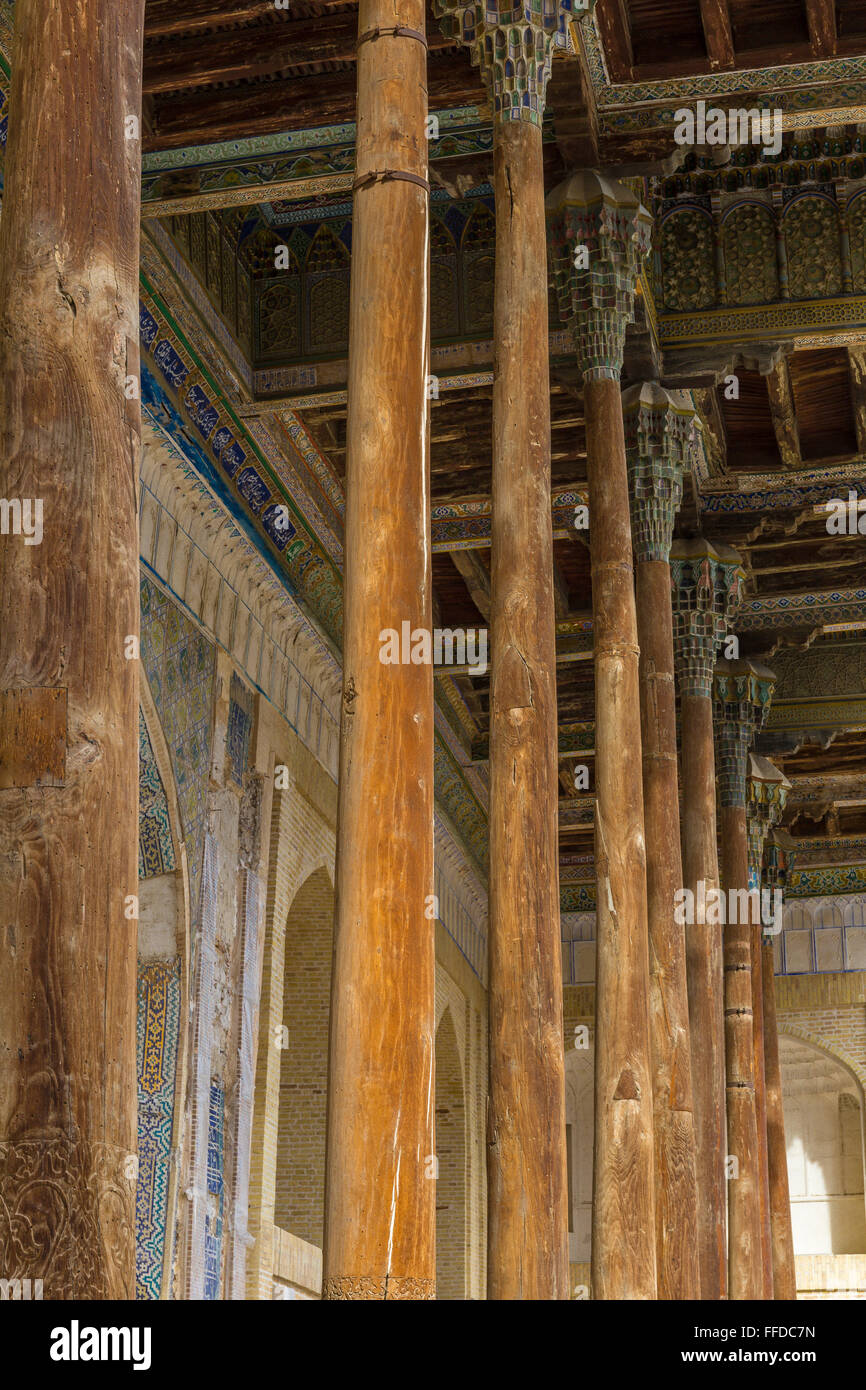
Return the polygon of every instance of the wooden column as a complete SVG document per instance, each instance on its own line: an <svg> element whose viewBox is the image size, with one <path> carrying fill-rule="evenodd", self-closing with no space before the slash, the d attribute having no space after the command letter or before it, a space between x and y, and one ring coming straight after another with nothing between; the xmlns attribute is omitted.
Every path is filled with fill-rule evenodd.
<svg viewBox="0 0 866 1390"><path fill-rule="evenodd" d="M0 1208L12 1216L0 1239L0 1277L42 1279L44 1299L130 1299L134 1297L134 1197L137 1161L135 1066L138 796L138 494L140 427L138 379L138 262L143 1L83 0L74 6L24 0L16 4L9 133L0 237L0 498L22 502L26 534L0 536Z"/></svg>
<svg viewBox="0 0 866 1390"><path fill-rule="evenodd" d="M711 686L717 651L739 602L743 573L736 552L698 540L674 542L671 552L675 663L681 699L683 884L697 902L701 883L707 893L719 888ZM698 1239L701 1299L723 1300L727 1293L727 1273L724 1085L725 1081L722 943L720 926L707 921L705 912L686 928L687 973L698 1178Z"/></svg>
<svg viewBox="0 0 866 1390"><path fill-rule="evenodd" d="M761 1210L761 1245L763 1297L770 1301L773 1297L773 1259L769 1186L765 1054L765 1032L762 945L766 923L762 915L761 920L753 927L751 941L753 1034L759 1173L759 1198ZM780 771L767 759L752 753L749 758L749 773L747 781L747 818L749 887L761 891L764 847L768 832L780 818L789 785Z"/></svg>
<svg viewBox="0 0 866 1390"><path fill-rule="evenodd" d="M796 1301L797 1292L782 1094L774 981L774 959L772 938L765 936L762 948L763 960L764 1035L768 1147L768 1167L773 1265L774 1299L778 1301ZM786 889L794 859L795 842L788 833L780 829L770 831L765 853L765 876L770 889Z"/></svg>
<svg viewBox="0 0 866 1390"><path fill-rule="evenodd" d="M355 1300L432 1299L435 1295L435 1184L433 1177L434 920L428 908L432 887L433 819L433 681L430 663L382 664L382 635L408 621L412 631L430 630L432 597L429 537L429 466L426 392L429 335L426 47L424 0L361 0L359 15L357 128L350 314L344 648L326 1175L323 1298Z"/></svg>
<svg viewBox="0 0 866 1390"><path fill-rule="evenodd" d="M557 18L530 17L518 29L494 27L482 6L475 5L474 52L493 100L496 230L492 487L489 951L488 1298L498 1300L568 1300L568 1216L558 850L558 775L553 547L550 502L550 446L546 231L541 123ZM488 52L488 44L526 70L525 95Z"/></svg>
<svg viewBox="0 0 866 1390"><path fill-rule="evenodd" d="M650 217L629 189L590 171L573 175L548 195L552 255L561 313L572 328L584 382L591 538L596 714L596 831L597 919L595 1131L592 1255L592 1289L595 1299L656 1299L652 1066L650 1042L648 941L637 634L627 473L620 388L626 325L633 315L634 287L650 238Z"/></svg>
<svg viewBox="0 0 866 1390"><path fill-rule="evenodd" d="M717 665L713 685L719 795L723 886L726 896L726 919L724 930L726 1099L729 1160L736 1164L728 1181L729 1237L729 1296L733 1301L764 1298L764 1269L762 1257L761 1175L757 1125L752 966L752 938L760 924L749 897L746 785L749 748L768 710L774 679L770 673L748 661L720 661Z"/></svg>
<svg viewBox="0 0 866 1390"><path fill-rule="evenodd" d="M648 925L650 948L650 1005L654 1114L656 1239L659 1299L692 1300L699 1298L698 1205L687 986L685 926L675 920L675 897L682 885L671 586L669 555L676 515L681 500L683 471L689 464L695 435L695 416L685 397L668 393L654 382L625 391L623 406L632 513L632 535L636 560L637 628L640 651L641 728L647 868Z"/></svg>

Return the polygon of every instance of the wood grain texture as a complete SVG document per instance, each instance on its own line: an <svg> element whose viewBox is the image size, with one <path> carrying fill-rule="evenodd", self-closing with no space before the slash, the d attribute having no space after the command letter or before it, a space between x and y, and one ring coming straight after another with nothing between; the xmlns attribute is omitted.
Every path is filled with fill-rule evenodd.
<svg viewBox="0 0 866 1390"><path fill-rule="evenodd" d="M692 1092L685 928L674 921L675 895L682 885L670 566L664 561L638 561L636 572L637 626L640 654L641 735L647 866L647 892L650 957L650 1003L654 1112L656 1239L659 1298L667 1301L699 1298L698 1211L695 1129Z"/></svg>
<svg viewBox="0 0 866 1390"><path fill-rule="evenodd" d="M0 790L0 1206L8 1221L0 1237L0 1276L43 1278L45 1299L134 1297L136 921L125 916L125 898L137 893L138 785L138 663L125 657L125 641L139 626L137 511L140 431L139 407L125 397L129 342L137 341L140 140L126 138L125 117L140 114L143 1L81 0L73 7L42 0L22 0L15 8L16 30L0 249L0 495L43 499L43 541L30 547L14 536L0 538L0 690L44 713L65 689L65 767L54 783ZM22 762L33 761L46 725L37 718L18 722Z"/></svg>
<svg viewBox="0 0 866 1390"><path fill-rule="evenodd" d="M700 0L700 13L707 53L712 71L734 67L735 55L728 0Z"/></svg>
<svg viewBox="0 0 866 1390"><path fill-rule="evenodd" d="M567 1186L557 835L558 782L553 547L550 502L550 438L547 333L547 262L541 130L516 120L495 128L496 262L494 312L495 359L493 404L490 815L488 1216L488 1298L503 1300L568 1299Z"/></svg>
<svg viewBox="0 0 866 1390"><path fill-rule="evenodd" d="M434 914L427 905L433 890L433 676L430 664L382 665L380 634L387 629L431 629L428 418L425 386L428 361L428 195L422 187L403 180L379 180L355 193L350 314L344 656L337 845L335 945L330 1039L323 1296L347 1299L434 1297L435 1223L433 1054L434 1038ZM413 39L389 35L358 49L357 179L388 169L427 178L425 50ZM424 0L361 0L359 31L396 25L424 29Z"/></svg>
<svg viewBox="0 0 866 1390"><path fill-rule="evenodd" d="M591 527L592 590L595 649L597 798L596 805L597 932L594 1183L592 1246L592 1286L595 1299L655 1299L657 1295L655 1240L653 1101L650 1039L646 859L640 741L638 654L628 489L620 389L615 380L585 382L587 453Z"/></svg>
<svg viewBox="0 0 866 1390"><path fill-rule="evenodd" d="M819 58L832 57L836 52L838 39L835 0L805 0L810 40L814 55Z"/></svg>
<svg viewBox="0 0 866 1390"><path fill-rule="evenodd" d="M729 1299L738 1301L760 1299L763 1295L759 1159L756 1119L751 962L752 922L728 921L724 929L725 1037L727 1129L728 1155L737 1160L737 1170L728 1181L729 1235ZM720 817L723 881L729 902L731 890L743 892L748 888L747 822L745 806L722 806Z"/></svg>
<svg viewBox="0 0 866 1390"><path fill-rule="evenodd" d="M687 929L687 972L693 1085L697 1144L699 1261L702 1301L721 1300L727 1296L725 1137L725 1070L722 935L719 926L696 923ZM695 894L699 882L704 881L707 893L719 886L712 703L708 697L684 694L681 702L683 815L682 824L683 884Z"/></svg>
<svg viewBox="0 0 866 1390"><path fill-rule="evenodd" d="M770 1200L773 1271L773 1296L776 1301L794 1301L797 1296L796 1276L791 1213L775 994L773 946L768 938L762 945L762 978L763 1000L769 1194Z"/></svg>

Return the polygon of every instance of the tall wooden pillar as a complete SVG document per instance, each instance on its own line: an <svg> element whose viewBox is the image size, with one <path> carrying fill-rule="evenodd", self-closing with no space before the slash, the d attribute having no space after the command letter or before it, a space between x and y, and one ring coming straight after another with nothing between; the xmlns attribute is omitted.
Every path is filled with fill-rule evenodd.
<svg viewBox="0 0 866 1390"><path fill-rule="evenodd" d="M544 18L528 6L519 26L497 25L490 9L478 4L445 18L444 27L469 44L493 100L496 225L492 487L490 785L488 1220L488 1298L499 1300L568 1299L568 1215L558 849L558 775L554 591L550 480L550 444L546 233L541 122L559 13L554 5Z"/></svg>
<svg viewBox="0 0 866 1390"><path fill-rule="evenodd" d="M769 1187L765 1049L765 1031L762 945L766 923L763 918L753 926L751 940L752 995L756 1112L759 1170L759 1197L761 1212L761 1245L763 1297L768 1300L773 1298L773 1267L771 1217ZM762 867L766 837L773 825L780 820L789 785L780 771L768 760L753 753L750 757L747 784L747 822L749 887L761 891Z"/></svg>
<svg viewBox="0 0 866 1390"><path fill-rule="evenodd" d="M723 881L727 906L724 933L726 1095L729 1159L733 1161L728 1183L729 1233L729 1297L733 1300L752 1300L764 1297L760 1192L761 1176L757 1129L752 978L752 937L760 922L754 920L749 892L746 786L749 750L768 708L775 678L763 668L746 661L719 661L713 683L714 720L716 733Z"/></svg>
<svg viewBox="0 0 866 1390"><path fill-rule="evenodd" d="M0 498L21 505L22 533L0 536L0 1207L8 1215L0 1241L0 1277L42 1279L44 1299L134 1298L134 1195L137 1164L135 1059L138 796L138 494L140 427L138 391L138 264L143 1L82 0L74 6L22 0L17 4L0 248Z"/></svg>
<svg viewBox="0 0 866 1390"><path fill-rule="evenodd" d="M669 556L675 519L682 496L683 469L689 465L695 434L695 416L685 397L668 393L656 383L645 383L624 392L623 409L632 512L632 535L636 560L637 628L640 651L641 726L650 956L650 1004L654 1113L656 1236L659 1299L692 1300L699 1298L698 1205L687 986L685 926L674 918L676 895L682 885L671 586Z"/></svg>
<svg viewBox="0 0 866 1390"><path fill-rule="evenodd" d="M782 1094L774 981L774 959L772 937L764 936L763 949L764 1034L768 1146L768 1166L773 1264L774 1300L796 1301L797 1292ZM786 831L775 827L769 834L764 857L766 884L772 890L786 890L795 857L795 841Z"/></svg>
<svg viewBox="0 0 866 1390"><path fill-rule="evenodd" d="M671 579L673 603L675 663L681 699L683 883L697 905L701 883L706 893L719 888L712 705L712 674L717 652L739 602L743 572L735 551L700 540L675 541L671 549ZM686 928L687 972L698 1177L698 1234L701 1299L724 1300L727 1292L724 1012L721 928L701 913Z"/></svg>
<svg viewBox="0 0 866 1390"><path fill-rule="evenodd" d="M435 1215L433 1083L434 1003L434 924L428 896L432 894L433 816L433 678L430 664L382 664L382 637L389 630L430 630L432 597L429 534L429 470L426 383L429 341L426 45L424 0L361 0L359 15L357 127L350 316L344 646L325 1210L323 1298L352 1300L432 1299L435 1295Z"/></svg>
<svg viewBox="0 0 866 1390"><path fill-rule="evenodd" d="M627 187L587 170L573 175L548 195L551 248L562 317L571 325L584 382L591 539L596 714L596 830L597 922L595 1133L592 1251L592 1290L596 1299L656 1299L652 1062L650 1045L648 940L637 633L627 472L620 385L626 326L633 316L635 283L650 241L650 216Z"/></svg>

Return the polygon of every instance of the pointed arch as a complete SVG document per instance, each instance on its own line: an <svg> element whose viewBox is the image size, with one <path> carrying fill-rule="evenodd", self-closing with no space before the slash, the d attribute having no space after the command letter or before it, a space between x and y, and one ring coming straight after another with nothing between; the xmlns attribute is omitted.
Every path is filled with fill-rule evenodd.
<svg viewBox="0 0 866 1390"><path fill-rule="evenodd" d="M139 719L139 901L137 990L138 1176L136 1196L136 1299L166 1299L171 1296L178 1200L179 1156L183 1141L183 1103L188 1056L190 894L186 855L176 786L168 749L146 676L142 671Z"/></svg>

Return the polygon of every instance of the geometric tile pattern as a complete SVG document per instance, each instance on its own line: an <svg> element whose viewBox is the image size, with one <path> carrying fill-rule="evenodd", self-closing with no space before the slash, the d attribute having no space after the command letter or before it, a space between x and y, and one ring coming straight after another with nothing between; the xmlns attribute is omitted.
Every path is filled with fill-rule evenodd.
<svg viewBox="0 0 866 1390"><path fill-rule="evenodd" d="M223 1222L223 1166L224 1144L224 1093L218 1081L212 1079L210 1090L207 1160L207 1189L209 1197L205 1228L205 1269L204 1300L215 1300L219 1298L221 1247Z"/></svg>
<svg viewBox="0 0 866 1390"><path fill-rule="evenodd" d="M166 796L142 712L139 708L139 859L138 876L140 880L172 872L176 867Z"/></svg>
<svg viewBox="0 0 866 1390"><path fill-rule="evenodd" d="M211 752L211 719L215 658L214 647L151 579L141 577L141 653L151 691L169 751L176 783L184 838L187 848L193 916L197 918L207 791Z"/></svg>
<svg viewBox="0 0 866 1390"><path fill-rule="evenodd" d="M233 672L231 682L229 713L227 731L227 749L232 777L236 784L242 787L248 759L253 717L253 694Z"/></svg>
<svg viewBox="0 0 866 1390"><path fill-rule="evenodd" d="M161 1290L169 1181L179 1028L181 983L179 957L171 961L141 962L138 971L137 1039L138 1107L138 1178L136 1190L136 1300L159 1300Z"/></svg>

